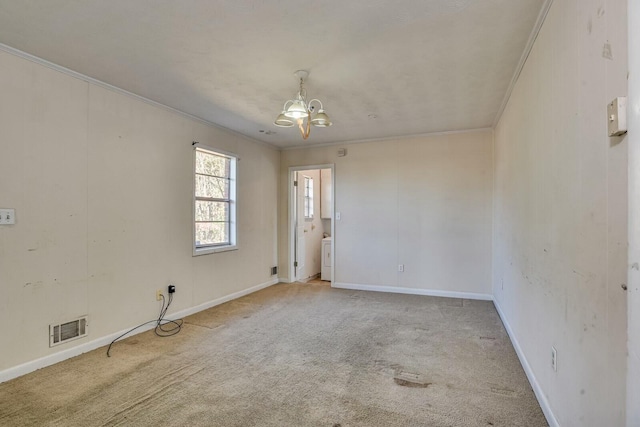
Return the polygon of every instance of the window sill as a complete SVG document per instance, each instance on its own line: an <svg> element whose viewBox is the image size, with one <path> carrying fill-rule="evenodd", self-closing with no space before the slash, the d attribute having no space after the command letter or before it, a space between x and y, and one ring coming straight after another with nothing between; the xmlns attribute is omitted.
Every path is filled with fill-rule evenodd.
<svg viewBox="0 0 640 427"><path fill-rule="evenodd" d="M238 246L236 245L225 245L227 246L208 247L204 248L194 249L193 254L193 256L207 255L208 254L223 252L238 250Z"/></svg>

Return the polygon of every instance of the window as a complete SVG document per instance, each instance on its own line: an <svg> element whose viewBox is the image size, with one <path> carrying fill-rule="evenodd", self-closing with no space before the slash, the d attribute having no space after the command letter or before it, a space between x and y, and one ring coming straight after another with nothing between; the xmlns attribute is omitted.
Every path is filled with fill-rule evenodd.
<svg viewBox="0 0 640 427"><path fill-rule="evenodd" d="M194 215L194 255L198 255L215 252L236 249L236 169L237 157L231 154L198 147L194 151L195 172Z"/></svg>
<svg viewBox="0 0 640 427"><path fill-rule="evenodd" d="M305 219L312 219L314 210L313 195L314 192L313 187L313 178L304 176L304 213Z"/></svg>

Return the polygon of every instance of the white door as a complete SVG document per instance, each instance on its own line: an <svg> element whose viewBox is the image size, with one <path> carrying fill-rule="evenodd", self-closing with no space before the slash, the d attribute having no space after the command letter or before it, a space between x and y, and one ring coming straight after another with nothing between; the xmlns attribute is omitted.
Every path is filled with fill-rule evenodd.
<svg viewBox="0 0 640 427"><path fill-rule="evenodd" d="M306 252L306 241L304 193L304 177L301 173L297 172L295 174L295 182L297 182L296 191L296 249L295 254L296 270L296 279L301 280L307 278L305 266Z"/></svg>

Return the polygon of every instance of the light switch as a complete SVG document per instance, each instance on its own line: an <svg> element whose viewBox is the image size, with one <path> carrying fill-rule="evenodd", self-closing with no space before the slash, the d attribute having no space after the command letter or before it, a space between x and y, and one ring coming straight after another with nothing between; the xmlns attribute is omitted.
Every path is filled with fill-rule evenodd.
<svg viewBox="0 0 640 427"><path fill-rule="evenodd" d="M15 224L15 209L0 209L0 225L10 225Z"/></svg>
<svg viewBox="0 0 640 427"><path fill-rule="evenodd" d="M607 106L608 124L608 133L610 137L622 135L627 132L626 115L626 97L617 97Z"/></svg>

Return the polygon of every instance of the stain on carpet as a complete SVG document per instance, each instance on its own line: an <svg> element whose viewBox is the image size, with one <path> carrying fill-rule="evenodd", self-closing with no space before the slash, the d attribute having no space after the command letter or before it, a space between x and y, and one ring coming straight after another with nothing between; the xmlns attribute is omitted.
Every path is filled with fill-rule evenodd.
<svg viewBox="0 0 640 427"><path fill-rule="evenodd" d="M514 397L517 393L513 390L507 389L508 388L495 387L491 387L491 389L490 389L492 393L504 396L510 397Z"/></svg>
<svg viewBox="0 0 640 427"><path fill-rule="evenodd" d="M432 384L422 375L413 373L405 372L400 372L394 376L394 382L398 385L405 387L416 388L426 388Z"/></svg>

